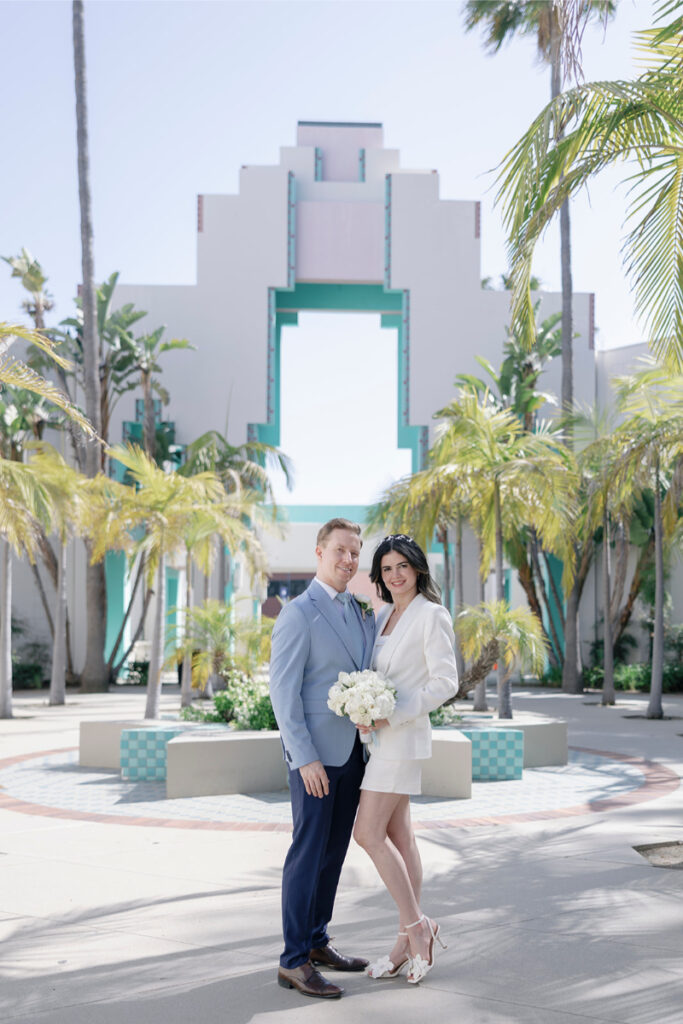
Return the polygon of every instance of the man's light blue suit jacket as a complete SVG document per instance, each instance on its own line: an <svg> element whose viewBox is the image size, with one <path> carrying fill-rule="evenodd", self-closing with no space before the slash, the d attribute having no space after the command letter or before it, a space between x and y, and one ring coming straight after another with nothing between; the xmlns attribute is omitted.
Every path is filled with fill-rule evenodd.
<svg viewBox="0 0 683 1024"><path fill-rule="evenodd" d="M349 759L357 730L347 717L339 717L327 707L328 692L341 671L349 672L367 668L371 659L375 633L375 617L368 613L364 620L356 600L349 601L346 617L354 616L356 621L345 622L334 602L314 579L305 592L287 604L280 613L273 630L270 669L270 686L271 698L282 741L285 760L291 770L317 760L328 766L340 766Z"/></svg>

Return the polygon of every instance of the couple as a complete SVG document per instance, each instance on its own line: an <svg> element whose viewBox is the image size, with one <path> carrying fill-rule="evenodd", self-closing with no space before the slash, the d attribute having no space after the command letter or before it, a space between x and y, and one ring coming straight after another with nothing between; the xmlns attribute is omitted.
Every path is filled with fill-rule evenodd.
<svg viewBox="0 0 683 1024"><path fill-rule="evenodd" d="M449 614L441 604L424 553L410 537L401 534L384 538L374 553L370 577L386 605L376 617L346 590L357 570L362 543L358 524L337 517L322 526L316 539L317 574L305 592L282 609L273 631L270 679L271 696L288 767L294 832L283 870L282 909L285 948L279 962L278 984L318 998L339 998L344 990L326 980L317 968L345 971L365 971L373 978L396 977L407 967L409 983L417 984L432 967L439 925L420 911L422 867L410 820L409 794L420 794L421 761L431 755L431 730L428 713L457 692L453 631ZM399 911L399 933L391 952L375 963L341 954L330 944L327 929L332 913L338 881L352 832L357 842L368 852ZM347 717L337 717L327 706L328 692L340 673L369 668L377 669L397 689L397 704L389 720L376 721L372 730L354 726ZM365 766L360 731L373 731L369 763Z"/></svg>

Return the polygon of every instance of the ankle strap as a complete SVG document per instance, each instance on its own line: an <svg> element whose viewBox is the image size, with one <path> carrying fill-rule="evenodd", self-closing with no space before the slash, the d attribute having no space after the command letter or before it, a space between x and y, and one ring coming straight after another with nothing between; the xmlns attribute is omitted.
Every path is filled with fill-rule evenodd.
<svg viewBox="0 0 683 1024"><path fill-rule="evenodd" d="M416 921L410 924L405 925L405 928L411 928L416 926L422 923L425 919L425 915L423 913L420 918Z"/></svg>

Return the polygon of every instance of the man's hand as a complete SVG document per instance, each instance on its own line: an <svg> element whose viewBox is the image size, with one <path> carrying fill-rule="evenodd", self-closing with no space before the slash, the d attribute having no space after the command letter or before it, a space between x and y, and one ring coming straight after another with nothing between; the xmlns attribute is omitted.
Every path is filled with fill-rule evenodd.
<svg viewBox="0 0 683 1024"><path fill-rule="evenodd" d="M321 798L329 794L329 780L322 763L318 760L302 766L299 769L307 794L313 796Z"/></svg>

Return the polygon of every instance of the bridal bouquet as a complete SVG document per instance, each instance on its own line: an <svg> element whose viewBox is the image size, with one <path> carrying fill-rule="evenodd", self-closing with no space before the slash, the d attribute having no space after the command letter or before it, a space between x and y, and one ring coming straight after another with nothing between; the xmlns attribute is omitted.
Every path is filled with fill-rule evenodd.
<svg viewBox="0 0 683 1024"><path fill-rule="evenodd" d="M356 725L372 726L377 720L389 717L396 705L396 690L378 673L369 669L349 673L341 672L335 684L329 689L327 706L339 716L346 715ZM361 739L365 742L369 742L370 736L361 734Z"/></svg>

